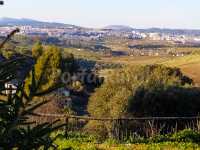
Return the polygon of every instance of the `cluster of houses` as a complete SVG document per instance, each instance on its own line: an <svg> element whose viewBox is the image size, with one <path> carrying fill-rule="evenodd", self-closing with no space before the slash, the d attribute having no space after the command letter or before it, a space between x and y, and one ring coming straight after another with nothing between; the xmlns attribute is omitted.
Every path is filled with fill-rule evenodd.
<svg viewBox="0 0 200 150"><path fill-rule="evenodd" d="M141 31L132 29L128 30L123 30L103 29L93 29L76 27L72 26L64 27L44 27L46 26L41 27L37 27L29 25L25 26L1 26L0 29L0 36L5 36L9 33L15 28L19 28L21 32L19 34L31 36L45 36L58 38L69 39L81 39L94 40L98 40L104 38L117 38L115 37L122 38L135 40L144 39L148 39L154 41L168 41L177 43L181 43L183 44L189 41L195 42L199 42L200 44L200 36L191 35L191 36L186 35L182 34L165 33L153 32Z"/></svg>
<svg viewBox="0 0 200 150"><path fill-rule="evenodd" d="M191 52L184 52L178 51L174 51L170 49L166 50L168 49L129 49L129 56L168 56L181 57L191 54Z"/></svg>

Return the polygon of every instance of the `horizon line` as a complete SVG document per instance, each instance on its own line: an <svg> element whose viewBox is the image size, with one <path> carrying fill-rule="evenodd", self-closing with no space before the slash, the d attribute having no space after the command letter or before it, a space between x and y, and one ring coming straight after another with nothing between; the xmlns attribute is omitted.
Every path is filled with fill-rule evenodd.
<svg viewBox="0 0 200 150"><path fill-rule="evenodd" d="M109 24L102 27L93 26L91 27L92 26L88 27L90 26L79 25L71 23L67 23L60 21L51 21L43 19L28 18L20 17L0 17L0 21L2 19L12 19L23 20L21 19L28 20L37 21L47 23L55 23L67 25L71 25L84 28L100 29L101 29L105 28L109 26L121 26L128 27L134 29L141 29L141 30L145 29L143 30L148 29L160 29L165 30L163 29L174 30L200 30L200 26L199 28L187 28L171 27L166 27L156 26L158 27L153 26L149 27L151 26L147 27L133 27L132 25L122 24Z"/></svg>

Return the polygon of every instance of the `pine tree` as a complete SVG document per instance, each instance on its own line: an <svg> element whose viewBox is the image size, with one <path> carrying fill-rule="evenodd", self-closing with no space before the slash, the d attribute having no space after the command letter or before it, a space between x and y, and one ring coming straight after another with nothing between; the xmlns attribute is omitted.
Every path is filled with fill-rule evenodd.
<svg viewBox="0 0 200 150"><path fill-rule="evenodd" d="M61 74L61 63L62 59L60 51L60 49L54 46L46 46L44 49L44 51L40 57L36 60L36 63L34 67L35 73L35 81L37 84L38 85L36 93L41 93L39 92L49 90L52 88L59 85L59 81ZM29 76L26 80L25 89L26 87L26 92L29 96L30 92L30 85L32 81L32 74L31 72Z"/></svg>
<svg viewBox="0 0 200 150"><path fill-rule="evenodd" d="M41 56L43 52L43 47L41 42L37 42L37 44L36 42L32 48L32 54L33 58L37 59L37 58Z"/></svg>
<svg viewBox="0 0 200 150"><path fill-rule="evenodd" d="M7 60L3 62L0 62L0 122L0 149L10 150L11 149L18 149L27 150L43 148L45 150L51 147L55 147L53 144L53 139L50 138L50 133L64 125L56 125L56 122L51 124L47 123L37 125L33 122L28 121L30 115L36 115L33 111L42 105L47 103L49 101L34 101L35 96L37 96L38 88L42 87L43 82L37 82L36 77L37 75L35 71L36 68L34 66L26 75L28 79L28 73L30 72L29 82L28 83L29 92L27 95L26 88L26 84L24 80L20 81L17 86L17 89L6 89L5 84L10 81L17 78L19 69L31 59L24 56L11 60ZM4 47L5 43L19 30L15 30L10 33L7 37L0 45L0 49ZM40 91L40 95L46 95L57 87L50 86L53 88L46 90ZM13 90L17 92L11 92L6 95L5 90ZM48 58L44 61L46 62L50 59L50 54L44 58ZM55 55L54 59L59 60L60 57L57 55ZM55 66L59 64L51 62L50 65ZM5 97L5 99L1 98Z"/></svg>
<svg viewBox="0 0 200 150"><path fill-rule="evenodd" d="M23 80L17 87L16 92L17 93L13 94L4 95L2 91L5 91L4 84L9 81L15 78L18 68L21 64L26 63L26 58L19 58L17 59L0 63L0 94L6 96L6 100L0 100L0 149L14 149L12 148L27 150L34 149L38 149L43 146L44 149L48 149L48 148L53 146L53 140L48 136L51 132L57 129L62 126L55 126L55 123L52 124L46 123L38 125L35 125L34 122L28 122L28 115L34 115L33 111L37 108L49 101L33 101L34 97L35 97L38 85L35 79L35 73L34 69L31 71L32 75L30 87L30 91L29 95L27 95L24 88L25 84ZM44 93L48 93L48 91L43 91Z"/></svg>

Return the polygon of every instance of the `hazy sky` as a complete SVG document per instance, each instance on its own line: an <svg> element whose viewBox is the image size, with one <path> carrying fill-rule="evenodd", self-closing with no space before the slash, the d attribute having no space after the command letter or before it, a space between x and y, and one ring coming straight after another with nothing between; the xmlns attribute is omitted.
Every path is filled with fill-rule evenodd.
<svg viewBox="0 0 200 150"><path fill-rule="evenodd" d="M115 24L120 25L128 25L139 28L156 27L183 28L193 28L200 29L200 0L5 0L5 5L0 7L0 17L28 18L41 20L48 21L60 22L84 26L93 27L102 27L107 25L111 25Z"/></svg>

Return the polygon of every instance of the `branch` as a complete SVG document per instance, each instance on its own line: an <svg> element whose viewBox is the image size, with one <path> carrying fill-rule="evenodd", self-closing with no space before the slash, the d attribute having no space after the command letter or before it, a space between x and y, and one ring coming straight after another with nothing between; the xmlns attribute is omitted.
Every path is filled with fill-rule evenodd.
<svg viewBox="0 0 200 150"><path fill-rule="evenodd" d="M16 29L11 32L11 33L7 35L6 39L0 44L0 49L2 49L6 42L8 42L11 38L13 36L15 36L13 35L17 33L21 31L19 30L21 29L17 28ZM0 2L1 4L1 0Z"/></svg>

